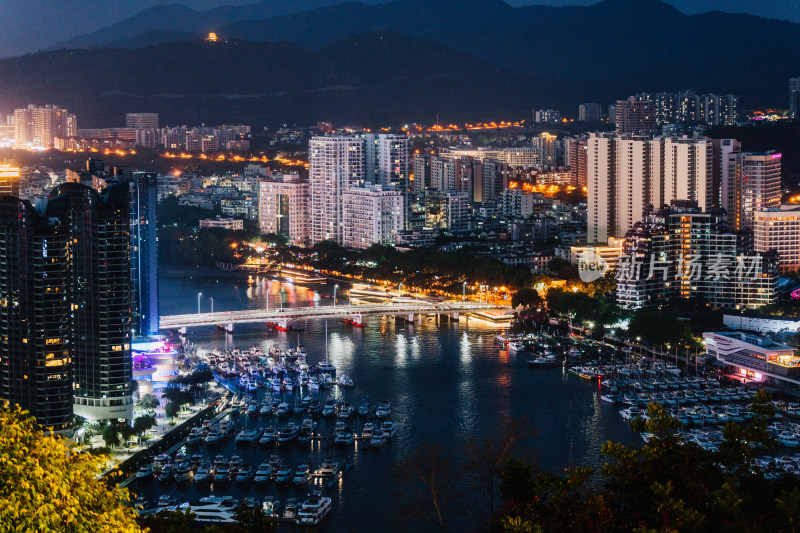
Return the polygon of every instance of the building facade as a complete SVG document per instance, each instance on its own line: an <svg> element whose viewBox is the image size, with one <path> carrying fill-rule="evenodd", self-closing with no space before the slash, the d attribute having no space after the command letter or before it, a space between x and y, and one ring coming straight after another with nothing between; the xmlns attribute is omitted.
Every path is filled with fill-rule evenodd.
<svg viewBox="0 0 800 533"><path fill-rule="evenodd" d="M615 105L614 109L615 115L615 125L617 134L653 134L657 130L655 105L649 100L641 100L634 97L630 97L626 100L618 100Z"/></svg>
<svg viewBox="0 0 800 533"><path fill-rule="evenodd" d="M298 174L283 174L281 181L269 180L260 180L259 209L259 224L262 233L273 233L286 236L290 244L294 246L309 246L311 238L311 187L308 181L302 180Z"/></svg>
<svg viewBox="0 0 800 533"><path fill-rule="evenodd" d="M386 187L379 185L369 186L365 185L358 187L351 187L343 192L343 211L345 220L343 246L352 249L366 249L374 244L393 245L397 235L405 229L405 216L404 195L398 188L391 186Z"/></svg>
<svg viewBox="0 0 800 533"><path fill-rule="evenodd" d="M779 257L779 266L780 272L785 273L800 270L800 205L781 205L780 208L772 208L755 212L754 217L753 235L754 251L764 253L773 250L777 252Z"/></svg>
<svg viewBox="0 0 800 533"><path fill-rule="evenodd" d="M356 185L365 178L365 169L364 138L351 136L316 136L311 139L309 147L309 178L311 193L311 244L330 239L342 244L344 225L342 203L342 196L345 190Z"/></svg>
<svg viewBox="0 0 800 533"><path fill-rule="evenodd" d="M14 110L14 116L15 138L17 145L29 147L38 147L46 149L53 148L55 138L73 137L77 135L77 120L75 114L70 114L67 110L54 105L49 105L42 107L31 105L27 108Z"/></svg>
<svg viewBox="0 0 800 533"><path fill-rule="evenodd" d="M727 174L720 177L724 182L720 190L724 191L723 206L727 212L731 228L735 230L752 230L754 225L755 212L780 207L781 191L781 163L782 155L773 151L763 153L741 152L731 152L727 154L726 168Z"/></svg>

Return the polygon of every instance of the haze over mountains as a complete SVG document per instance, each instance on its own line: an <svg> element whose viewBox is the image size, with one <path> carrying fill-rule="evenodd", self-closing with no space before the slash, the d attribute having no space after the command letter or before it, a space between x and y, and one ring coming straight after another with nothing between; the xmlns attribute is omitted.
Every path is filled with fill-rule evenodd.
<svg viewBox="0 0 800 533"><path fill-rule="evenodd" d="M0 61L0 105L22 105L28 101L59 103L78 113L83 127L118 117L135 108L159 111L177 121L206 120L231 112L245 117L252 112L266 122L341 118L348 121L431 120L437 111L449 121L500 118L529 118L532 108L559 107L570 114L579 102L593 101L605 104L634 92L693 89L699 92L740 93L743 107L786 106L788 77L800 74L800 24L717 12L689 16L658 0L607 0L591 6L552 7L532 6L515 8L500 0L399 0L383 3L337 2L333 0L303 0L311 10L295 12L300 4L269 0L256 4L198 12L176 5L153 8L127 20L63 44L68 48L115 47L87 52L53 51ZM211 30L232 43L177 42L200 39ZM377 106L368 112L356 103L366 97ZM25 71L36 71L37 84Z"/></svg>

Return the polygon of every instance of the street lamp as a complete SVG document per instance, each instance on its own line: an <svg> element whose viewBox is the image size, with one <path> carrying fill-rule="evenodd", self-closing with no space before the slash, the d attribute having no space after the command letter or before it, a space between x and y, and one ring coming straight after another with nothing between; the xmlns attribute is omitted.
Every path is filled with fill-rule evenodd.
<svg viewBox="0 0 800 533"><path fill-rule="evenodd" d="M402 297L402 288L403 284L401 283L399 283L398 294L398 299L401 299Z"/></svg>
<svg viewBox="0 0 800 533"><path fill-rule="evenodd" d="M213 310L214 301L213 297L210 298L211 306L211 313L213 314L214 311Z"/></svg>
<svg viewBox="0 0 800 533"><path fill-rule="evenodd" d="M333 306L336 307L336 293L338 288L338 284L335 284L334 287L334 293L333 295L334 299Z"/></svg>
<svg viewBox="0 0 800 533"><path fill-rule="evenodd" d="M465 281L463 282L462 283L462 304L465 300L465 292L467 284L467 282Z"/></svg>
<svg viewBox="0 0 800 533"><path fill-rule="evenodd" d="M198 300L198 314L200 314L200 299L202 295L201 291L200 293L199 291L197 296Z"/></svg>

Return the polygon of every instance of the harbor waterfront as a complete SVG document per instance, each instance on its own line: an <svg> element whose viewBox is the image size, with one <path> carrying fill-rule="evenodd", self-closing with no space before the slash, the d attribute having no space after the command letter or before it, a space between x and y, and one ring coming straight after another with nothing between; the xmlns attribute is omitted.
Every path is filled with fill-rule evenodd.
<svg viewBox="0 0 800 533"><path fill-rule="evenodd" d="M353 463L340 481L322 493L333 498L332 510L322 525L327 530L368 530L377 523L394 519L396 490L394 468L401 457L430 442L447 449L455 449L466 436L487 437L503 430L514 419L524 418L535 434L522 445L525 455L537 458L541 468L556 471L570 465L600 466L604 461L599 449L605 441L642 442L619 415L617 407L601 401L597 382L571 375L561 366L537 369L529 368L525 353L511 353L495 342L497 328L475 320L437 321L431 316L412 324L388 316L368 319L362 329L328 320L328 358L340 374L348 374L355 387L312 395L323 402L332 393L357 408L367 396L374 409L380 400L389 400L393 411L391 419L398 424L398 435L379 449L366 449L362 441L335 450L336 459ZM247 280L195 275L167 278L161 286L162 314L181 314L196 311L199 292L201 309L210 310L210 298L214 299L214 311L264 308L269 294L271 307L280 305L277 299L283 297L285 306L332 304L334 285L301 286L258 277L251 285ZM201 352L212 349L259 347L265 355L276 344L284 350L302 344L307 351L310 367L325 359L325 322L311 320L302 331L281 332L264 325L237 325L232 335L219 328L196 328L186 334ZM284 503L289 497L303 501L311 487L282 487L273 482L263 486L243 486L232 481L224 485L200 485L196 482L161 484L156 478L129 486L133 492L153 502L164 493L181 502L208 495L231 495L237 498L274 496ZM232 439L220 446L208 447L204 444L186 448L187 455L200 454L212 462L219 453L229 460L235 454L254 469L276 452L292 470L309 458L315 470L327 456L323 442L274 448L238 444ZM300 423L303 416L278 420L277 416L250 418L243 411L238 422L242 425L283 427L290 419ZM356 419L348 425L360 435L364 422ZM283 393L288 403L301 392ZM327 422L322 418L319 430L325 430ZM341 305L343 292L339 290L337 300Z"/></svg>

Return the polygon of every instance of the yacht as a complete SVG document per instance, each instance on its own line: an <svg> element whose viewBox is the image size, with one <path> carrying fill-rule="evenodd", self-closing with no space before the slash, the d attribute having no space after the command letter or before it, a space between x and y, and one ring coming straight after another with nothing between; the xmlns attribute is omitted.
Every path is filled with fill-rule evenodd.
<svg viewBox="0 0 800 533"><path fill-rule="evenodd" d="M285 520L295 520L297 516L298 503L296 498L287 498L282 517Z"/></svg>
<svg viewBox="0 0 800 533"><path fill-rule="evenodd" d="M507 345L508 347L508 351L511 352L522 352L526 351L526 347L524 343L520 341L509 341Z"/></svg>
<svg viewBox="0 0 800 533"><path fill-rule="evenodd" d="M322 496L318 494L312 494L303 502L298 511L296 521L298 525L318 525L330 511L332 506L332 502L331 498Z"/></svg>
<svg viewBox="0 0 800 533"><path fill-rule="evenodd" d="M231 475L230 466L226 463L222 463L217 466L213 478L213 483L226 483L230 481Z"/></svg>
<svg viewBox="0 0 800 533"><path fill-rule="evenodd" d="M309 431L309 432L313 431L316 427L316 423L310 418L304 418L302 422L301 421L300 429L303 430Z"/></svg>
<svg viewBox="0 0 800 533"><path fill-rule="evenodd" d="M528 358L527 362L530 367L560 366L562 365L562 361L561 361L553 354L548 354L541 357Z"/></svg>
<svg viewBox="0 0 800 533"><path fill-rule="evenodd" d="M252 496L249 496L245 498L244 497L243 504L246 508L251 509L255 508L256 504L256 498Z"/></svg>
<svg viewBox="0 0 800 533"><path fill-rule="evenodd" d="M239 484L248 485L254 481L254 473L250 465L243 465L240 469L236 477L236 483Z"/></svg>
<svg viewBox="0 0 800 533"><path fill-rule="evenodd" d="M337 433L334 440L335 445L352 445L355 440L355 436L353 432L349 430L344 430Z"/></svg>
<svg viewBox="0 0 800 533"><path fill-rule="evenodd" d="M236 443L251 444L255 443L260 437L260 430L257 428L243 429L237 436L235 440Z"/></svg>
<svg viewBox="0 0 800 533"><path fill-rule="evenodd" d="M165 508L170 506L175 505L175 498L169 495L163 495L158 498L157 503L158 508Z"/></svg>
<svg viewBox="0 0 800 533"><path fill-rule="evenodd" d="M283 466L276 472L275 477L275 482L278 484L289 484L292 480L292 469L287 466Z"/></svg>
<svg viewBox="0 0 800 533"><path fill-rule="evenodd" d="M375 430L375 424L371 422L366 422L364 425L362 432L362 438L366 440L372 439L371 438Z"/></svg>
<svg viewBox="0 0 800 533"><path fill-rule="evenodd" d="M206 445L209 446L219 445L223 442L224 438L224 434L222 432L219 428L215 428L210 431L206 436L205 441Z"/></svg>
<svg viewBox="0 0 800 533"><path fill-rule="evenodd" d="M196 427L191 428L189 435L187 436L186 443L188 445L193 445L198 444L204 440L206 433L202 427Z"/></svg>
<svg viewBox="0 0 800 533"><path fill-rule="evenodd" d="M234 513L238 505L238 501L231 496L224 496L218 497L212 496L208 496L182 504L175 509L192 512L195 516L196 522L217 523L237 523L234 519Z"/></svg>
<svg viewBox="0 0 800 533"><path fill-rule="evenodd" d="M277 407L276 411L276 415L280 417L283 416L288 416L289 412L289 407L288 403L284 402L281 402Z"/></svg>
<svg viewBox="0 0 800 533"><path fill-rule="evenodd" d="M321 387L321 383L318 377L317 376L313 376L309 379L308 384L308 388L313 391L318 391Z"/></svg>
<svg viewBox="0 0 800 533"><path fill-rule="evenodd" d="M291 378L287 377L284 381L283 386L284 384L284 390L291 392L294 388L294 382Z"/></svg>
<svg viewBox="0 0 800 533"><path fill-rule="evenodd" d="M255 473L254 481L256 485L262 485L267 483L272 479L273 471L268 462L262 462L259 466Z"/></svg>
<svg viewBox="0 0 800 533"><path fill-rule="evenodd" d="M312 400L309 405L308 410L309 410L309 414L319 414L321 411L321 405L319 401L317 400Z"/></svg>
<svg viewBox="0 0 800 533"><path fill-rule="evenodd" d="M341 464L333 459L332 457L329 457L321 464L319 469L317 470L317 474L324 476L333 476L337 474L341 468Z"/></svg>
<svg viewBox="0 0 800 533"><path fill-rule="evenodd" d="M378 447L383 445L387 440L387 439L382 430L378 428L373 433L371 437L369 442L371 447L372 446Z"/></svg>
<svg viewBox="0 0 800 533"><path fill-rule="evenodd" d="M194 473L189 462L182 462L175 468L174 473L174 478L176 482L183 482L192 479Z"/></svg>
<svg viewBox="0 0 800 533"><path fill-rule="evenodd" d="M273 472L278 472L277 471L280 467L282 463L282 460L280 456L276 454L274 454L270 456L268 463L271 468Z"/></svg>
<svg viewBox="0 0 800 533"><path fill-rule="evenodd" d="M277 436L277 442L280 444L287 444L294 440L297 434L298 428L296 424L290 421L285 427L281 429Z"/></svg>
<svg viewBox="0 0 800 533"><path fill-rule="evenodd" d="M214 474L214 469L210 462L206 461L201 464L198 468L194 476L194 481L201 484L204 483L209 483L212 481Z"/></svg>
<svg viewBox="0 0 800 533"><path fill-rule="evenodd" d="M352 405L348 403L344 403L339 407L338 417L344 419L348 419L352 417L354 413L354 409Z"/></svg>
<svg viewBox="0 0 800 533"><path fill-rule="evenodd" d="M256 404L252 403L253 404L249 404L246 411L248 416L254 417L258 415L258 408Z"/></svg>
<svg viewBox="0 0 800 533"><path fill-rule="evenodd" d="M275 392L279 392L283 389L283 384L280 378L276 377L271 379L270 386L271 390Z"/></svg>
<svg viewBox="0 0 800 533"><path fill-rule="evenodd" d="M391 415L392 411L390 402L385 400L380 402L376 411L376 416L379 418L385 418Z"/></svg>
<svg viewBox="0 0 800 533"><path fill-rule="evenodd" d="M337 408L337 404L336 400L328 399L322 408L321 412L322 416L328 417L336 414Z"/></svg>
<svg viewBox="0 0 800 533"><path fill-rule="evenodd" d="M305 484L309 481L310 475L310 465L306 463L298 466L295 471L291 482L295 485L301 485Z"/></svg>
<svg viewBox="0 0 800 533"><path fill-rule="evenodd" d="M336 382L340 387L349 388L354 386L354 383L352 379L346 374L341 374L343 375L337 377Z"/></svg>
<svg viewBox="0 0 800 533"><path fill-rule="evenodd" d="M364 417L365 417L369 415L369 410L370 406L369 402L365 399L362 403L358 409L358 415Z"/></svg>
<svg viewBox="0 0 800 533"><path fill-rule="evenodd" d="M147 464L140 467L135 476L140 479L146 478L150 478L154 473L155 469L153 464Z"/></svg>
<svg viewBox="0 0 800 533"><path fill-rule="evenodd" d="M172 464L165 464L162 468L158 475L158 480L163 483L168 483L173 480L173 476L174 468Z"/></svg>
<svg viewBox="0 0 800 533"><path fill-rule="evenodd" d="M325 361L318 362L317 367L321 373L322 372L335 373L337 368L328 361L326 359Z"/></svg>
<svg viewBox="0 0 800 533"><path fill-rule="evenodd" d="M280 504L280 500L278 500L273 496L266 496L263 501L262 506L263 511L266 515L271 517L276 518L280 516L278 509Z"/></svg>
<svg viewBox="0 0 800 533"><path fill-rule="evenodd" d="M275 428L271 426L267 426L269 427L265 428L259 440L259 444L264 445L269 445L275 443L276 435Z"/></svg>
<svg viewBox="0 0 800 533"><path fill-rule="evenodd" d="M263 403L261 407L260 406L259 414L262 416L268 416L272 414L272 409L271 405L267 403Z"/></svg>
<svg viewBox="0 0 800 533"><path fill-rule="evenodd" d="M385 421L380 425L381 430L386 438L389 439L393 438L397 434L398 428L398 424L394 422L389 421Z"/></svg>

